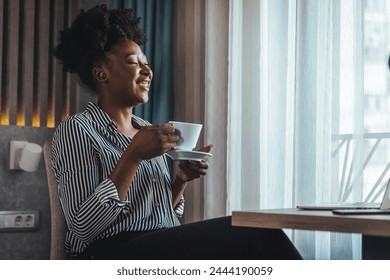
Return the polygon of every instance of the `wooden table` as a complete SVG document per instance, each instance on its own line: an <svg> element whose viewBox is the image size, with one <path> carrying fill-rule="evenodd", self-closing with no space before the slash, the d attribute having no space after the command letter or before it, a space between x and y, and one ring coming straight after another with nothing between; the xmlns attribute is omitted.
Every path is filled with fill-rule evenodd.
<svg viewBox="0 0 390 280"><path fill-rule="evenodd" d="M390 259L390 215L336 215L329 211L324 211L302 210L295 208L289 208L285 209L275 209L252 211L233 211L232 216L232 226L238 226L272 228L284 228L304 230L313 230L352 233L359 233L363 235L362 242L362 253L363 259Z"/></svg>

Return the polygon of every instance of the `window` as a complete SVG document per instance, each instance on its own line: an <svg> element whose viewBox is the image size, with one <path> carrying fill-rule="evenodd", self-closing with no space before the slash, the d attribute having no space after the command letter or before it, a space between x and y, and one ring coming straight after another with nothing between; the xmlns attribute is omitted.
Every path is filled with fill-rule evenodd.
<svg viewBox="0 0 390 280"><path fill-rule="evenodd" d="M375 184L377 179L386 167L390 160L390 142L388 132L390 132L390 72L388 62L390 51L390 2L385 0L364 0L364 102L364 131L367 133L379 133L384 137L367 166L364 176L363 188L365 197L369 194ZM371 148L375 144L373 140L365 141L365 152L367 155ZM382 197L378 196L377 200ZM386 174L386 178L390 175Z"/></svg>
<svg viewBox="0 0 390 280"><path fill-rule="evenodd" d="M390 51L389 14L390 2L385 0L361 1L352 0L316 1L232 1L230 20L229 91L228 146L228 161L228 209L283 208L314 202L379 200L381 187L388 174L390 158L390 106L389 70L387 64ZM360 247L361 241L360 236L336 233L294 231L289 234L306 259L359 259L361 255ZM237 135L237 128L242 128L242 134ZM375 185L375 193L370 193Z"/></svg>

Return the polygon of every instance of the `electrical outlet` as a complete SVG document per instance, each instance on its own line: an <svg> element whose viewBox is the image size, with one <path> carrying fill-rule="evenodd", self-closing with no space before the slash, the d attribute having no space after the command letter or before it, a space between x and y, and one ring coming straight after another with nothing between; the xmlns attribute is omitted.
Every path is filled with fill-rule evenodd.
<svg viewBox="0 0 390 280"><path fill-rule="evenodd" d="M4 232L27 231L34 231L38 229L39 225L39 211L22 211L16 210L14 211L0 211L0 232Z"/></svg>

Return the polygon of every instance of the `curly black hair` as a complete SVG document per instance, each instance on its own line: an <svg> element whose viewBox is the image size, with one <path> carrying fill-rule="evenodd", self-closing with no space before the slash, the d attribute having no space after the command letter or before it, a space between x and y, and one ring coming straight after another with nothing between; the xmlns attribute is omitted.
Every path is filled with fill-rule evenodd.
<svg viewBox="0 0 390 280"><path fill-rule="evenodd" d="M64 72L77 73L80 79L80 81L95 92L96 86L93 75L92 69L105 61L107 52L116 44L125 40L129 40L133 41L139 45L146 43L147 38L144 32L140 27L140 18L135 16L133 9L116 9L110 10L103 4L90 9L87 11L81 10L72 23L70 27L60 31L59 42L54 51L54 55L62 64Z"/></svg>

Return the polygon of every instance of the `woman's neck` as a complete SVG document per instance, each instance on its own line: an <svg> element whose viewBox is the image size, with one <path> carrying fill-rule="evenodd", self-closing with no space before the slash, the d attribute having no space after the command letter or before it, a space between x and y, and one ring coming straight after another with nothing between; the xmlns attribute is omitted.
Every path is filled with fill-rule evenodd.
<svg viewBox="0 0 390 280"><path fill-rule="evenodd" d="M109 115L111 119L115 122L118 128L118 132L125 135L132 137L137 133L139 129L135 127L134 126L132 120L133 112L132 114L133 108L134 107L126 107L118 105L115 105L104 102L99 102L99 99L98 101L98 106Z"/></svg>

